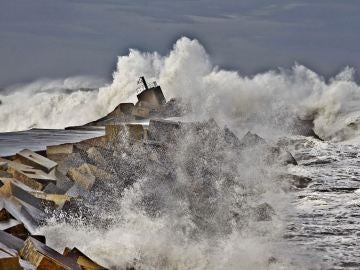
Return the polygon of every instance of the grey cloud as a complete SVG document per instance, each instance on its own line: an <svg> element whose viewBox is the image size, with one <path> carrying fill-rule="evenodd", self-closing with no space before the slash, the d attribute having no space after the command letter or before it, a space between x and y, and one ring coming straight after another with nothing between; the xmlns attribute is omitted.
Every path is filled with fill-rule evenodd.
<svg viewBox="0 0 360 270"><path fill-rule="evenodd" d="M251 74L265 69L291 65L296 61L307 65L326 75L333 74L346 64L360 68L360 38L356 31L360 21L359 13L360 5L357 1L320 0L316 1L280 0L195 0L179 1L157 0L65 0L61 1L49 0L2 0L0 4L0 87L12 83L35 79L39 77L61 77L74 75L91 74L102 76L110 79L111 71L114 67L117 55L127 53L129 47L150 51L158 51L163 54L168 52L175 40L183 35L199 39L208 50L215 64L240 70L243 74Z"/></svg>

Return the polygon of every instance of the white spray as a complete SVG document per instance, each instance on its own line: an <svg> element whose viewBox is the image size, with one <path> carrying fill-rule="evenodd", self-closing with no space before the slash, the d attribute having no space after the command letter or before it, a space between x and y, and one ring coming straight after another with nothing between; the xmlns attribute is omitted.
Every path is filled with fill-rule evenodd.
<svg viewBox="0 0 360 270"><path fill-rule="evenodd" d="M169 55L161 56L156 53L143 53L131 49L129 55L119 57L117 67L111 84L94 91L84 91L80 88L97 88L103 81L86 80L77 78L73 79L50 81L41 80L25 86L5 89L5 94L0 94L0 99L3 103L0 107L0 115L1 131L23 130L34 127L47 128L62 128L66 126L82 124L103 116L114 108L118 103L126 101L135 101L136 83L139 76L143 75L150 81L157 81L162 87L167 98L180 97L190 101L197 118L215 117L220 122L239 122L258 123L260 127L268 126L274 130L281 130L285 134L296 116L314 119L315 130L322 138L339 140L351 138L358 135L357 121L360 115L360 88L353 79L354 69L346 68L337 76L327 82L319 75L303 66L297 64L290 70L274 70L248 77L244 77L233 71L222 70L212 64L205 50L198 41L182 37L175 44ZM62 90L72 89L71 93Z"/></svg>

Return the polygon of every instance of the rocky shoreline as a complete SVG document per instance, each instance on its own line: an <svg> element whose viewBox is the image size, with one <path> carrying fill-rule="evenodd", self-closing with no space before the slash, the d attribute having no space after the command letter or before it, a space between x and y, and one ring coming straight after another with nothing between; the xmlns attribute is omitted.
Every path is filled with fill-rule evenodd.
<svg viewBox="0 0 360 270"><path fill-rule="evenodd" d="M141 77L143 87L136 104L128 103L121 103L107 116L80 127L71 127L67 129L84 129L94 126L105 126L105 135L75 143L47 146L46 151L33 151L25 149L12 156L0 158L0 269L105 269L76 248L66 248L62 254L47 246L45 236L37 234L38 228L45 224L49 216L61 217L67 219L81 215L94 224L105 227L112 223L105 215L99 216L98 209L106 209L111 203L113 196L120 196L125 189L144 177L151 179L153 186L153 196L142 198L146 215L155 216L162 212L163 192L173 192L180 187L173 184L179 165L193 184L185 187L193 197L188 200L192 210L199 218L194 220L197 226L211 233L216 233L216 229L202 216L195 213L205 208L210 213L216 212L218 205L201 205L216 188L213 179L222 179L222 189L235 188L239 160L246 166L255 166L261 168L261 175L275 175L283 188L304 188L312 179L286 174L286 164L297 165L296 159L285 149L268 144L263 138L250 132L239 138L228 128L222 128L212 119L200 122L190 122L167 120L181 116L192 110L177 99L166 101L160 86L148 87L145 79ZM257 222L271 219L275 212L268 202L250 205L245 212L243 206L228 211L227 218L235 222L245 219ZM224 161L226 168L218 165L219 160ZM223 230L231 230L224 221ZM183 156L188 157L185 162L181 161ZM94 204L98 205L97 210L92 209ZM275 259L269 257L269 264ZM258 192L254 185L254 192Z"/></svg>

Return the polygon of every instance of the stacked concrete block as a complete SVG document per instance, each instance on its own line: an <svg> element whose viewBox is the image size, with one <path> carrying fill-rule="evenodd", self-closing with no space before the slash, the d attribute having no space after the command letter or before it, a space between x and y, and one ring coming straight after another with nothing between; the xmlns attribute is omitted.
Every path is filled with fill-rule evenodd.
<svg viewBox="0 0 360 270"><path fill-rule="evenodd" d="M86 152L86 153L88 157L91 161L99 166L103 167L101 168L106 168L108 165L108 163L106 159L102 153L99 149L95 147L90 147Z"/></svg>
<svg viewBox="0 0 360 270"><path fill-rule="evenodd" d="M31 166L37 169L43 170L44 171L48 173L55 169L57 165L57 163L32 151L27 149L24 149L16 154L16 158L23 164Z"/></svg>
<svg viewBox="0 0 360 270"><path fill-rule="evenodd" d="M109 173L91 164L85 163L78 167L78 169L81 173L86 174L94 175L96 179L96 180L105 181L112 178L112 175Z"/></svg>
<svg viewBox="0 0 360 270"><path fill-rule="evenodd" d="M144 125L136 124L120 124L118 125L107 125L105 131L106 129L106 136L107 140L111 142L115 142L120 140L122 139L137 140L141 140L145 138L145 130L143 126Z"/></svg>
<svg viewBox="0 0 360 270"><path fill-rule="evenodd" d="M47 146L46 152L47 158L51 159L52 160L61 160L68 156L68 155L72 154L74 149L73 144L61 144L59 145Z"/></svg>
<svg viewBox="0 0 360 270"><path fill-rule="evenodd" d="M67 176L72 180L78 185L82 187L87 190L91 189L95 182L95 177L92 173L82 172L78 169L80 168L73 168L68 171Z"/></svg>
<svg viewBox="0 0 360 270"><path fill-rule="evenodd" d="M24 268L20 265L20 261L18 255L14 250L10 249L3 245L0 245L0 269L9 270L21 270Z"/></svg>
<svg viewBox="0 0 360 270"><path fill-rule="evenodd" d="M82 268L82 269L91 270L105 270L105 268L95 262L88 257L79 250L76 248L71 249L67 248L64 249L63 255L69 258L71 258L79 264Z"/></svg>
<svg viewBox="0 0 360 270"><path fill-rule="evenodd" d="M36 266L38 270L81 270L81 266L76 263L75 261L70 258L66 257L54 250L37 240L31 237L29 237L24 243L24 244L20 250L19 253L21 257Z"/></svg>

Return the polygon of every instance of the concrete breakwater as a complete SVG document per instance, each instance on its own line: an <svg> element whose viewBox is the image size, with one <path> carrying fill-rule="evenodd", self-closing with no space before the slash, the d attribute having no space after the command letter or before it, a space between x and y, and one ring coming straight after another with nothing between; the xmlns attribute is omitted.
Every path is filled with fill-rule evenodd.
<svg viewBox="0 0 360 270"><path fill-rule="evenodd" d="M145 214L154 217L164 212L165 201L164 192L175 192L180 201L185 188L187 194L193 194L187 201L192 212L194 225L197 229L194 234L218 234L221 223L221 233L230 233L234 225L238 231L244 226L243 221L260 222L269 221L276 213L271 204L253 199L239 204L235 195L220 203L213 198L224 198L226 190L239 189L243 190L243 197L250 197L263 192L265 187L259 188L256 181L248 183L246 189L237 181L242 167L257 167L256 175L246 175L247 178L263 176L276 178L281 189L303 188L311 179L287 174L284 166L289 164L296 165L296 161L290 153L281 147L271 145L259 136L250 132L239 138L228 128L219 126L214 119L200 122L169 121L164 119L183 115L192 109L178 100L166 101L160 86L148 87L142 77L143 90L138 96L138 103L121 103L111 113L104 117L81 127L69 127L68 130L80 130L91 127L105 127L105 135L72 143L46 146L46 150L36 152L26 149L19 151L14 155L0 158L0 229L0 269L106 269L75 247L65 248L64 252L60 253L46 245L46 236L37 235L38 228L45 224L49 217L69 219L74 216L82 216L90 222L106 228L112 221L99 215L98 209L105 209L111 204L112 196L102 196L104 193L121 196L124 190L146 176L153 184L153 194L140 199ZM193 184L184 186L174 185L179 168ZM264 263L271 264L277 263L273 257L267 257ZM136 263L129 258L129 268L136 267ZM216 226L208 220L213 218L217 220ZM221 178L221 188L218 185ZM145 120L149 123L141 124ZM94 208L94 202L98 207Z"/></svg>

